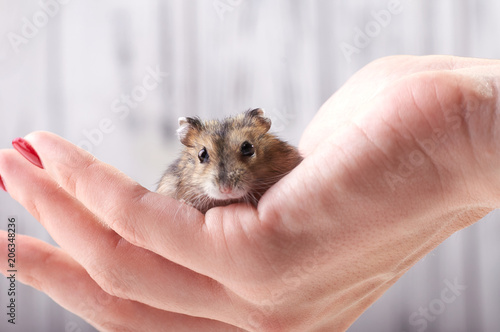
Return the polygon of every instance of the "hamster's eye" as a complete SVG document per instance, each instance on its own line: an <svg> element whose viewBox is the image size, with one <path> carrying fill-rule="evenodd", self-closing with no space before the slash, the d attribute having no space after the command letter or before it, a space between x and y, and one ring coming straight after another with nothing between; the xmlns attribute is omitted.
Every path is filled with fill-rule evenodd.
<svg viewBox="0 0 500 332"><path fill-rule="evenodd" d="M205 163L208 162L209 158L209 155L205 147L204 147L199 151L198 156L198 157L201 163Z"/></svg>
<svg viewBox="0 0 500 332"><path fill-rule="evenodd" d="M241 153L243 156L247 156L249 157L254 155L255 151L255 149L253 145L247 141L245 141L241 146Z"/></svg>

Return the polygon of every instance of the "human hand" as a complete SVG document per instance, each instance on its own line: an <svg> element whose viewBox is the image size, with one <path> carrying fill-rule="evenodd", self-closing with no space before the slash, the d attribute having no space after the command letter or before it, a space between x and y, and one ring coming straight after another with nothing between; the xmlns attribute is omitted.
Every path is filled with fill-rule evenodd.
<svg viewBox="0 0 500 332"><path fill-rule="evenodd" d="M19 237L20 280L44 291L64 306L103 330L230 330L241 329L258 331L323 330L344 330L419 259L451 234L475 221L498 205L494 193L499 181L496 166L499 160L495 119L498 112L498 81L500 66L498 61L444 57L391 57L374 62L357 73L323 106L304 133L299 147L306 157L298 167L264 195L257 209L242 204L209 210L205 216L167 197L148 191L115 169L98 161L82 150L52 134L36 133L26 136L41 158L45 171L34 167L13 151L0 151L0 173L10 194L23 205L41 222L62 249L57 249L34 239Z"/></svg>

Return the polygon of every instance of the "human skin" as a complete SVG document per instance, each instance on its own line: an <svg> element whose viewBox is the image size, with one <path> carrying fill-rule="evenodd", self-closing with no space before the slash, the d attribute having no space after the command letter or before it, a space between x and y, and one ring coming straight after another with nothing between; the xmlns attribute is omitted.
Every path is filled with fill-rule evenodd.
<svg viewBox="0 0 500 332"><path fill-rule="evenodd" d="M298 167L271 188L262 198L257 208L241 204L211 209L204 215L170 198L147 190L122 173L59 137L50 133L36 132L26 137L41 158L44 170L32 165L14 150L0 150L0 174L10 195L24 206L48 231L61 248L56 248L39 240L18 235L18 280L43 291L63 306L103 331L167 330L178 331L339 331L346 330L354 321L416 262L452 234L472 224L499 205L500 165L499 87L500 61L442 56L415 57L397 56L377 60L358 72L322 106L303 134L299 148L305 159ZM7 248L7 234L0 234L0 248ZM6 260L0 260L2 272L7 273Z"/></svg>

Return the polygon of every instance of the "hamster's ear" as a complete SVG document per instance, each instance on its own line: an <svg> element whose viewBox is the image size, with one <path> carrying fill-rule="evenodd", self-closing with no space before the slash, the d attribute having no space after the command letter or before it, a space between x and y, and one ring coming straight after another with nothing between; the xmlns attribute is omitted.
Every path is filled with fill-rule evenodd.
<svg viewBox="0 0 500 332"><path fill-rule="evenodd" d="M251 123L261 128L266 132L270 129L272 123L271 119L267 118L264 114L264 110L260 108L256 108L256 109L249 110L244 114L245 118L251 121Z"/></svg>
<svg viewBox="0 0 500 332"><path fill-rule="evenodd" d="M194 138L202 129L202 124L199 118L195 117L196 118L186 117L181 117L178 119L179 127L177 132L180 142L186 146L190 147L194 146Z"/></svg>

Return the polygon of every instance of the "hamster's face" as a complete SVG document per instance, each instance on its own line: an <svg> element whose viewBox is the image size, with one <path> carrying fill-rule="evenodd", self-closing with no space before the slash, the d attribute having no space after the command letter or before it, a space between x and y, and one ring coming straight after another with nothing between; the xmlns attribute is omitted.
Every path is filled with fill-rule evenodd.
<svg viewBox="0 0 500 332"><path fill-rule="evenodd" d="M252 169L256 167L256 162L261 152L259 148L259 139L252 132L249 128L237 131L232 129L226 130L219 128L206 128L196 141L194 147L189 149L194 164L196 181L200 186L208 197L217 200L230 200L242 198L248 194L254 181Z"/></svg>
<svg viewBox="0 0 500 332"><path fill-rule="evenodd" d="M204 193L208 197L215 200L236 200L244 198L253 199L247 196L255 186L256 180L254 174L258 173L258 162L265 152L262 144L270 125L269 120L262 118L260 113L249 115L248 113L239 117L227 119L223 122L213 121L202 123L197 121L190 123L188 128L183 128L183 122L178 132L182 142L186 145L189 156L189 166L194 169L192 182L196 184Z"/></svg>

